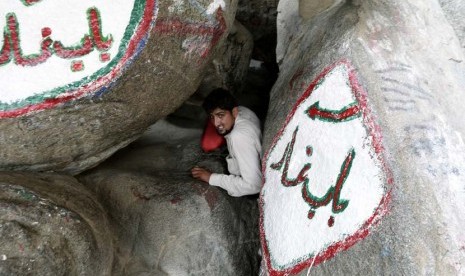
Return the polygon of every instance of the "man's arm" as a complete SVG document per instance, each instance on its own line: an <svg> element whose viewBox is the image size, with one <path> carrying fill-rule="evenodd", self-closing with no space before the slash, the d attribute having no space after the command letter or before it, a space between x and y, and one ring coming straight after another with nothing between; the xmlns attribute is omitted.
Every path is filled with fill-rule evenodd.
<svg viewBox="0 0 465 276"><path fill-rule="evenodd" d="M228 142L233 143L230 148L234 149L234 154L239 168L240 176L230 174L232 175L218 174L214 173L210 175L209 182L210 185L218 186L228 191L231 196L240 196L259 193L261 186L261 174L260 153L255 145L256 141L251 136L251 134L243 131L239 131L235 133L235 136Z"/></svg>

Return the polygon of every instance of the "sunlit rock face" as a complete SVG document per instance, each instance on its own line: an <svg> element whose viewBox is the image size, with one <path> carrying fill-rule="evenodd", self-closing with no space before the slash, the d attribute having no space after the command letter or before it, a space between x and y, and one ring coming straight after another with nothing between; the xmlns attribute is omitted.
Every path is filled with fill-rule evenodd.
<svg viewBox="0 0 465 276"><path fill-rule="evenodd" d="M261 214L261 239L265 260L264 271L271 275L381 275L459 275L464 262L462 226L465 221L464 187L465 147L463 140L465 125L461 117L461 99L465 98L463 52L459 40L437 1L377 1L339 1L314 16L303 18L296 1L281 1L280 6L287 8L278 17L278 40L280 75L272 91L264 135L265 156L263 161L264 183L260 198Z"/></svg>
<svg viewBox="0 0 465 276"><path fill-rule="evenodd" d="M160 126L152 130L157 136L161 130L171 134L165 138L170 142L162 141L155 143L153 139L142 137L141 141L118 153L97 167L79 176L80 181L97 193L98 197L108 211L113 227L117 231L118 245L118 258L121 275L257 275L259 263L258 206L256 197L232 198L223 190L193 179L190 175L190 168L197 164L218 172L223 172L224 153L218 152L207 154L201 153L198 143L198 137L189 142L176 140L181 129L165 122Z"/></svg>
<svg viewBox="0 0 465 276"><path fill-rule="evenodd" d="M114 250L112 233L109 228L107 217L101 206L87 189L73 178L68 176L44 174L8 173L0 173L0 275L112 275Z"/></svg>
<svg viewBox="0 0 465 276"><path fill-rule="evenodd" d="M191 5L190 1L166 1L146 0L122 1L107 3L87 0L72 3L44 0L40 1L12 1L0 7L0 13L5 31L0 42L0 81L2 85L0 96L0 139L1 155L0 168L6 170L62 171L75 174L94 166L135 139L152 123L171 112L190 96L197 88L216 48L222 44L234 21L237 1L201 1Z"/></svg>

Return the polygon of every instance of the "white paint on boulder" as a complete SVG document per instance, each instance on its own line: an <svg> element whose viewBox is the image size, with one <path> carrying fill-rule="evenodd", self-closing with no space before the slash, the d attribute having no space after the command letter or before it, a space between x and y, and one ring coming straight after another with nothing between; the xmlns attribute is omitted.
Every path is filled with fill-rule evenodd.
<svg viewBox="0 0 465 276"><path fill-rule="evenodd" d="M135 1L94 1L86 0L69 2L63 1L44 0L27 7L22 1L10 1L3 3L0 7L1 26L5 27L9 15L14 14L17 21L17 30L19 34L19 46L24 56L40 53L43 32L43 28L48 28L51 32L49 36L53 41L60 41L64 47L76 47L80 45L85 35L91 35L89 28L88 9L95 8L100 12L100 24L103 38L111 35L113 42L111 46L106 52L112 60L117 55L122 44L127 43L123 38L129 24ZM61 87L80 81L108 65L108 61L104 63L100 57L101 53L94 44L90 53L75 59L68 59L60 58L54 53L43 63L33 66L21 66L12 61L0 67L0 83L2 83L2 92L0 96L0 103L11 103ZM73 72L71 64L73 60L80 60L84 66L84 70ZM3 45L3 35L0 44Z"/></svg>
<svg viewBox="0 0 465 276"><path fill-rule="evenodd" d="M220 7L223 11L224 10L226 5L224 1L225 0L214 0L208 7L206 11L207 14L214 14Z"/></svg>
<svg viewBox="0 0 465 276"><path fill-rule="evenodd" d="M181 13L185 11L185 4L184 6L185 1L183 0L173 0L173 4L167 8L170 13L177 13L175 12Z"/></svg>
<svg viewBox="0 0 465 276"><path fill-rule="evenodd" d="M276 271L296 272L303 266L313 262L318 263L330 257L342 248L350 246L367 235L367 231L384 213L388 190L389 175L380 154L379 141L366 106L366 99L355 80L354 72L349 68L349 64L343 62L326 71L311 84L294 108L281 131L277 134L269 152L264 158L264 185L261 193L262 211L262 240L269 270ZM300 173L301 179L294 182L293 186L286 186L285 180L290 182L299 178Z"/></svg>

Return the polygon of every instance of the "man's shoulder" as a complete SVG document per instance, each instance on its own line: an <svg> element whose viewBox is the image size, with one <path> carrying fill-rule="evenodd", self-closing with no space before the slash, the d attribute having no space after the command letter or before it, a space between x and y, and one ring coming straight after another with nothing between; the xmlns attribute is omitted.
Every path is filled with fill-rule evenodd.
<svg viewBox="0 0 465 276"><path fill-rule="evenodd" d="M233 132L232 130L230 134L233 138L234 137L250 136L255 132L256 132L252 124L243 123L241 124L236 124L234 127Z"/></svg>
<svg viewBox="0 0 465 276"><path fill-rule="evenodd" d="M239 106L239 113L238 118L236 121L237 125L243 127L241 126L250 127L255 127L260 128L260 121L254 112L248 108L243 106Z"/></svg>
<svg viewBox="0 0 465 276"><path fill-rule="evenodd" d="M247 119L259 120L258 119L258 118L254 112L250 109L248 107L242 106L238 106L239 114L239 116L241 116Z"/></svg>
<svg viewBox="0 0 465 276"><path fill-rule="evenodd" d="M260 140L261 132L260 127L258 119L254 120L251 120L246 118L242 118L239 120L237 120L231 133L230 134L233 139L238 138L259 138Z"/></svg>

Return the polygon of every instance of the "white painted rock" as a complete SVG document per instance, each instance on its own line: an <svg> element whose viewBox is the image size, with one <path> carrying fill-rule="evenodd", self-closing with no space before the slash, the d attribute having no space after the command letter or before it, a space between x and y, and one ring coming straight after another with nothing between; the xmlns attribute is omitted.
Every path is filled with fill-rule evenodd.
<svg viewBox="0 0 465 276"><path fill-rule="evenodd" d="M447 275L461 275L460 265L465 262L462 226L465 221L465 196L463 192L465 180L465 145L462 138L465 133L465 124L461 118L461 99L465 98L464 85L465 66L457 61L463 59L463 53L456 35L435 1L377 1L338 2L310 18L282 18L286 22L296 23L285 35L279 37L281 46L280 75L272 91L264 135L265 157L263 161L264 185L261 194L261 238L265 260L263 270L270 275L420 275L428 274ZM280 1L281 5L298 12L299 8L289 1Z"/></svg>
<svg viewBox="0 0 465 276"><path fill-rule="evenodd" d="M201 81L204 69L209 63L215 48L222 44L233 23L237 1L212 0L208 1L160 1L152 0L118 1L82 1L66 2L54 0L30 0L24 1L10 1L0 6L0 17L4 31L0 41L0 82L2 86L0 97L0 146L3 150L0 168L4 170L50 170L77 173L95 165L135 139L152 123L171 112L193 93Z"/></svg>
<svg viewBox="0 0 465 276"><path fill-rule="evenodd" d="M309 85L288 116L284 125L275 138L265 158L263 171L265 184L262 190L262 236L270 266L282 271L295 271L311 262L317 264L331 257L343 248L350 246L367 235L370 228L377 223L385 212L391 186L390 174L383 159L378 129L367 106L367 96L359 85L350 63L342 62L329 67ZM315 233L327 233L323 235Z"/></svg>

